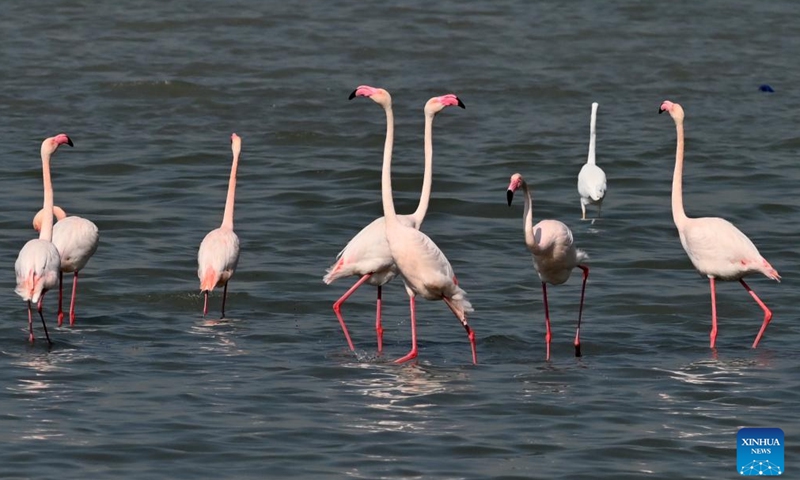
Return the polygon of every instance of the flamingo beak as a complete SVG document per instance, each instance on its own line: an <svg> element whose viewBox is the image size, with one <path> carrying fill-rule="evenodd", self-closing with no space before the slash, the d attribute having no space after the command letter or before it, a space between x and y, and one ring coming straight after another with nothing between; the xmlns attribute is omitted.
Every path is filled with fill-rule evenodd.
<svg viewBox="0 0 800 480"><path fill-rule="evenodd" d="M357 89L355 90L350 94L348 99L351 100L356 97L356 95Z"/></svg>
<svg viewBox="0 0 800 480"><path fill-rule="evenodd" d="M661 114L666 111L666 110L659 107L659 112L657 113Z"/></svg>
<svg viewBox="0 0 800 480"><path fill-rule="evenodd" d="M464 103L462 102L460 98L457 98L459 108L465 109L466 108Z"/></svg>
<svg viewBox="0 0 800 480"><path fill-rule="evenodd" d="M509 206L511 206L514 194L514 190L510 189L508 189L507 192L507 201Z"/></svg>
<svg viewBox="0 0 800 480"><path fill-rule="evenodd" d="M74 145L72 141L68 136L67 139L67 144L71 147L75 146Z"/></svg>

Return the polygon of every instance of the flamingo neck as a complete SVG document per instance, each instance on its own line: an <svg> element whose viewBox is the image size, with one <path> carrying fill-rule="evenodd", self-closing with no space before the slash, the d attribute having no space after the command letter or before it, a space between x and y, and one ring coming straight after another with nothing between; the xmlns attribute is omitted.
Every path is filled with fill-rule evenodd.
<svg viewBox="0 0 800 480"><path fill-rule="evenodd" d="M432 141L432 127L434 115L426 113L425 118L424 145L424 153L425 157L423 183L420 200L417 209L412 215L417 228L420 228L428 209L429 205L432 187L433 150Z"/></svg>
<svg viewBox="0 0 800 480"><path fill-rule="evenodd" d="M395 208L393 202L393 196L391 182L391 165L393 142L393 133L394 127L393 114L391 104L384 106L387 121L386 136L384 150L382 172L382 200L385 220L387 225L398 223Z"/></svg>
<svg viewBox="0 0 800 480"><path fill-rule="evenodd" d="M533 232L532 197L527 183L523 181L522 186L524 194L523 231L524 229L525 240L526 246L533 251L538 248Z"/></svg>
<svg viewBox="0 0 800 480"><path fill-rule="evenodd" d="M50 171L50 162L51 154L42 154L43 181L44 193L43 206L44 216L39 234L39 239L48 241L52 241L53 221L54 196Z"/></svg>
<svg viewBox="0 0 800 480"><path fill-rule="evenodd" d="M684 131L682 121L676 123L677 138L676 157L672 186L672 192L671 196L673 219L675 224L679 229L686 222L687 218L684 210L682 188L682 179L684 155Z"/></svg>
<svg viewBox="0 0 800 480"><path fill-rule="evenodd" d="M590 140L587 161L587 163L592 164L596 164L596 116L597 109L596 106L593 106L591 117L590 126Z"/></svg>
<svg viewBox="0 0 800 480"><path fill-rule="evenodd" d="M225 207L221 228L233 229L234 219L234 209L237 171L239 158L239 154L235 154L233 158Z"/></svg>

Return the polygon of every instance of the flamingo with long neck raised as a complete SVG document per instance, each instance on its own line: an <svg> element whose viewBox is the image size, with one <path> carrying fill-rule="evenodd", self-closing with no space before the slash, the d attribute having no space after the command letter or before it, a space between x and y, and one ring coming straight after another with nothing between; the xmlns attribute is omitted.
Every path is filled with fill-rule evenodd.
<svg viewBox="0 0 800 480"><path fill-rule="evenodd" d="M391 254L386 237L384 217L379 217L361 230L357 235L353 237L337 256L337 261L328 269L323 281L328 285L340 278L359 275L360 279L333 304L333 309L341 326L351 351L355 349L341 312L342 305L360 286L366 283L377 287L376 318L377 351L381 354L383 333L381 318L382 308L382 286L391 281L397 274L397 269ZM429 205L432 186L433 154L432 139L432 126L435 115L448 106L465 107L459 98L452 94L430 98L424 107L425 119L424 144L425 159L422 189L419 204L414 214L398 216L399 220L411 228L420 229ZM394 122L391 107L386 111L387 123L387 138L393 137ZM355 98L358 88L350 95L350 99Z"/></svg>
<svg viewBox="0 0 800 480"><path fill-rule="evenodd" d="M574 343L576 357L581 357L580 331L586 284L590 269L582 263L588 260L588 255L583 251L575 247L571 230L562 222L550 219L542 220L533 226L532 200L530 190L521 174L517 173L511 176L507 192L507 203L511 205L514 193L517 189L522 188L525 195L523 218L523 225L525 244L533 256L534 265L542 284L546 326L546 360L550 359L551 332L546 284L559 285L564 283L570 278L573 268L580 268L583 272L583 278L577 327Z"/></svg>
<svg viewBox="0 0 800 480"><path fill-rule="evenodd" d="M430 238L420 231L404 224L397 215L393 203L391 183L391 162L393 142L393 130L387 129L382 171L382 200L384 212L386 236L391 254L399 272L403 277L410 300L412 347L408 354L394 361L401 363L417 357L418 353L416 327L415 296L419 295L430 300L443 300L455 315L467 332L472 352L473 363L477 363L477 357L475 335L467 321L467 313L474 311L464 290L459 286L451 265L445 256ZM367 86L361 86L355 92L356 96L368 97L383 107L388 116L391 109L391 97L385 90Z"/></svg>
<svg viewBox="0 0 800 480"><path fill-rule="evenodd" d="M241 138L233 132L231 136L231 145L233 157L224 214L221 226L208 233L201 243L198 252L198 277L200 281L200 289L204 296L203 316L207 315L209 294L215 287L224 286L221 313L221 318L224 318L228 283L235 271L239 257L239 238L234 232L234 207L237 171L241 148Z"/></svg>
<svg viewBox="0 0 800 480"><path fill-rule="evenodd" d="M15 263L16 283L15 292L27 302L28 310L29 342L35 340L32 323L32 303L38 303L38 309L48 344L52 343L49 336L43 314L41 301L45 293L57 285L60 268L60 256L58 250L52 242L53 232L53 219L54 195L50 172L50 160L60 145L66 144L73 147L73 141L64 133L43 140L40 151L42 161L43 183L43 208L45 212L38 238L28 241L21 250Z"/></svg>
<svg viewBox="0 0 800 480"><path fill-rule="evenodd" d="M678 230L681 243L695 268L709 279L711 295L712 327L710 334L710 348L715 348L717 333L716 280L738 280L760 307L764 314L762 325L751 347L756 348L772 317L772 312L742 278L748 275L760 273L773 280L780 281L780 276L767 260L763 258L751 240L735 226L725 219L717 217L691 218L686 215L683 204L682 183L684 156L684 131L683 124L685 113L681 105L665 100L659 108L659 113L668 112L675 122L677 135L676 159L673 176L671 200L673 219Z"/></svg>
<svg viewBox="0 0 800 480"><path fill-rule="evenodd" d="M580 197L582 213L582 220L586 220L586 206L594 204L598 205L598 219L601 215L602 203L606 192L607 186L606 174L600 167L596 165L596 120L599 103L593 102L590 121L590 140L587 161L583 166L579 173L577 186Z"/></svg>

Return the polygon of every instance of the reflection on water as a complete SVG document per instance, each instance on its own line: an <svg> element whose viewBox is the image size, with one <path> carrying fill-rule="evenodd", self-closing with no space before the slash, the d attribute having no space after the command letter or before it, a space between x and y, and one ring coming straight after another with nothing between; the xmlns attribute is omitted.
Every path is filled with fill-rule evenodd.
<svg viewBox="0 0 800 480"><path fill-rule="evenodd" d="M198 351L209 353L221 353L227 356L234 356L243 355L248 352L239 348L236 343L235 338L232 334L236 332L237 325L241 320L226 318L221 319L202 319L191 327L189 331L190 334L199 335L204 337L213 343L202 343L197 346Z"/></svg>
<svg viewBox="0 0 800 480"><path fill-rule="evenodd" d="M376 423L372 416L356 419L355 427L377 432L390 431L406 431L421 432L426 431L430 420L436 418L437 407L443 406L432 396L440 394L452 394L467 389L466 384L461 383L470 377L463 371L431 371L418 364L406 365L401 367L393 366L380 366L365 364L353 364L355 368L374 369L373 376L349 380L345 383L359 394L369 398L365 404L367 408L385 412ZM436 433L441 433L441 429L437 428Z"/></svg>

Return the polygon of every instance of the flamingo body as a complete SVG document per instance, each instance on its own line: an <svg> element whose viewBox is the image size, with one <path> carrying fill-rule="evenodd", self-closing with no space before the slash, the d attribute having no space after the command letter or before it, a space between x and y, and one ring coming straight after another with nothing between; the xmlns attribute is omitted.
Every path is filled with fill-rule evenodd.
<svg viewBox="0 0 800 480"><path fill-rule="evenodd" d="M588 259L588 255L583 251L575 247L572 232L562 221L547 219L539 222L533 227L533 233L536 243L534 247L528 247L532 254L535 268L541 281L556 285L564 284L570 277L573 270Z"/></svg>
<svg viewBox="0 0 800 480"><path fill-rule="evenodd" d="M232 162L224 213L222 223L220 227L209 232L202 241L199 247L197 256L198 266L197 274L200 281L200 289L204 297L203 315L207 315L209 294L215 287L224 287L220 318L224 318L228 283L233 275L237 266L239 257L239 239L234 230L234 212L237 172L242 140L236 133L231 134Z"/></svg>
<svg viewBox="0 0 800 480"><path fill-rule="evenodd" d="M570 278L573 268L580 268L583 272L583 276L578 321L574 343L576 357L581 357L580 338L580 331L586 284L590 268L581 264L588 259L588 255L581 250L576 248L571 230L561 221L549 219L542 220L533 226L532 200L530 189L521 174L517 173L511 176L507 192L508 205L511 205L515 191L522 188L524 195L523 228L526 246L532 254L534 266L542 283L543 299L545 314L546 332L545 336L546 344L546 359L550 360L550 352L551 332L546 284L559 285L564 283Z"/></svg>
<svg viewBox="0 0 800 480"><path fill-rule="evenodd" d="M52 242L41 239L32 239L27 242L21 250L15 263L16 280L17 284L15 291L23 300L33 303L38 303L45 292L58 286L60 266L60 253Z"/></svg>
<svg viewBox="0 0 800 480"><path fill-rule="evenodd" d="M55 223L53 230L53 242L60 254L61 260L61 271L66 273L79 271L83 269L97 249L99 242L99 231L96 225L89 220L78 216L68 216Z"/></svg>
<svg viewBox="0 0 800 480"><path fill-rule="evenodd" d="M232 277L238 264L239 252L239 240L233 229L217 228L206 235L200 245L198 252L198 277L201 281L199 290L211 292L214 288L224 286Z"/></svg>
<svg viewBox="0 0 800 480"><path fill-rule="evenodd" d="M665 100L659 108L659 113L668 112L675 123L677 144L672 186L671 201L673 220L678 230L681 243L695 268L702 274L708 277L711 295L712 325L710 336L710 348L714 348L718 331L716 301L716 280L738 280L763 311L764 317L761 327L751 347L756 348L772 318L772 312L742 278L748 275L760 273L773 280L780 281L780 276L767 260L763 258L751 240L729 221L717 217L689 218L684 211L682 185L685 144L683 122L686 114L680 104Z"/></svg>

